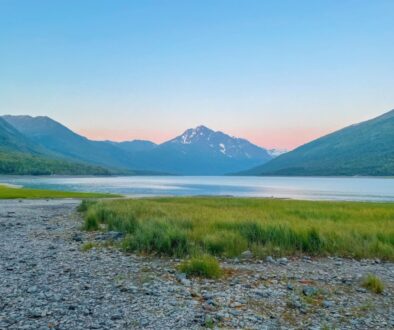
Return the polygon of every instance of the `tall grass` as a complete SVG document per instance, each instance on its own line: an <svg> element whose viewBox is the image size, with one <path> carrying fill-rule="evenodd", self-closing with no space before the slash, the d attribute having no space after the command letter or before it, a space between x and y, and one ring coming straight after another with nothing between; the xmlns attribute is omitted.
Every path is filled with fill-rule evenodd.
<svg viewBox="0 0 394 330"><path fill-rule="evenodd" d="M275 256L304 254L315 255L333 255L360 258L379 258L394 261L394 203L321 202L236 198L163 198L102 201L88 206L85 215L85 228L92 231L103 225L109 230L121 231L127 234L123 244L126 250L174 256L183 256L205 253L217 256L234 257L238 256L247 249L252 250L256 256L275 255Z"/></svg>

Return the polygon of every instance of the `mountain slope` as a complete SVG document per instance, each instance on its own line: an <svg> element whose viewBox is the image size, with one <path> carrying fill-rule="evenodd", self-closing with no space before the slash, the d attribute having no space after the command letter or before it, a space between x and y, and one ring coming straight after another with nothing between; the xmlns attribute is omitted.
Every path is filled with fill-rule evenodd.
<svg viewBox="0 0 394 330"><path fill-rule="evenodd" d="M187 130L181 135L156 147L148 152L143 152L138 155L140 162L146 169L163 171L183 175L219 175L242 170L269 160L272 158L265 149L255 146L246 140L232 137L221 132L216 132L204 126L199 126L195 128Z"/></svg>
<svg viewBox="0 0 394 330"><path fill-rule="evenodd" d="M5 121L4 119L0 118L0 174L30 174L34 175L65 174L76 175L80 174L101 175L110 173L106 170L98 167L75 163L53 158L45 155L45 149L36 145Z"/></svg>
<svg viewBox="0 0 394 330"><path fill-rule="evenodd" d="M394 175L394 110L376 118L354 125L345 128L306 144L292 151L282 155L273 160L268 163L245 172L245 174L258 175L320 175L324 176L343 175L367 175L390 176Z"/></svg>
<svg viewBox="0 0 394 330"><path fill-rule="evenodd" d="M71 162L59 159L29 154L30 153L12 152L6 152L0 149L0 174L13 175L110 175L109 171L101 167Z"/></svg>
<svg viewBox="0 0 394 330"><path fill-rule="evenodd" d="M26 152L34 154L39 154L41 150L30 141L23 135L7 122L0 117L0 150L6 151L13 151Z"/></svg>
<svg viewBox="0 0 394 330"><path fill-rule="evenodd" d="M44 147L49 150L52 155L57 156L65 157L71 160L85 162L111 168L126 169L130 169L129 165L131 160L130 156L125 152L110 143L103 141L92 141L73 132L71 130L57 122L47 117L13 116L2 116L6 121L31 140L37 144Z"/></svg>

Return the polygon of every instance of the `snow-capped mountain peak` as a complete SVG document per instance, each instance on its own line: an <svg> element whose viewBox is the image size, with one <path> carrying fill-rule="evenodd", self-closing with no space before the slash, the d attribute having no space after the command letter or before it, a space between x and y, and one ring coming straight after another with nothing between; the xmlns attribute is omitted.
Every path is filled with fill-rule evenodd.
<svg viewBox="0 0 394 330"><path fill-rule="evenodd" d="M265 149L255 145L244 139L234 137L226 134L220 131L215 131L205 126L201 125L194 128L187 129L183 134L169 141L169 144L183 146L184 152L186 152L184 148L193 147L193 152L196 152L196 148L208 152L212 155L216 155L218 158L223 157L235 159L252 159L267 160L272 158L269 153Z"/></svg>
<svg viewBox="0 0 394 330"><path fill-rule="evenodd" d="M209 136L215 132L206 127L202 125L201 125L194 128L188 129L181 135L170 141L173 143L190 144L199 140L204 139L209 139Z"/></svg>

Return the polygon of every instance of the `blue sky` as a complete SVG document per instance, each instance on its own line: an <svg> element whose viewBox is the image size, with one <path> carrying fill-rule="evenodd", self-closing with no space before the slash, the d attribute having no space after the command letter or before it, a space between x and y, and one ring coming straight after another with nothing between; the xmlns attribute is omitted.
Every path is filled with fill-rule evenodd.
<svg viewBox="0 0 394 330"><path fill-rule="evenodd" d="M92 138L120 140L138 138L152 139L159 142L200 124L246 138L262 146L292 148L311 139L349 124L370 118L394 108L394 0L362 1L333 0L307 1L198 0L117 1L85 0L42 1L0 0L0 113L15 114L47 115Z"/></svg>

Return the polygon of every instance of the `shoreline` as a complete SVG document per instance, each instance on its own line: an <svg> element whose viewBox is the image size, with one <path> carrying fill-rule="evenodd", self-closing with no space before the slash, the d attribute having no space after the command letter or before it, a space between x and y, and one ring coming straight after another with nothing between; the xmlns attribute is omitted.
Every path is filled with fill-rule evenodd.
<svg viewBox="0 0 394 330"><path fill-rule="evenodd" d="M6 183L0 182L0 186L6 187L8 188L12 188L19 189L24 187L22 185L18 185Z"/></svg>
<svg viewBox="0 0 394 330"><path fill-rule="evenodd" d="M178 177L164 176L92 177L85 176L75 177L77 176L17 177L0 176L0 182L26 186L34 188L46 187L51 190L98 191L117 193L133 198L150 197L205 196L215 198L229 196L243 198L287 199L294 200L319 201L380 202L394 202L394 192L391 186L394 184L393 178L327 178L309 177L305 178L297 177L236 177L214 176L206 177L188 176Z"/></svg>

